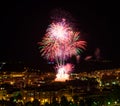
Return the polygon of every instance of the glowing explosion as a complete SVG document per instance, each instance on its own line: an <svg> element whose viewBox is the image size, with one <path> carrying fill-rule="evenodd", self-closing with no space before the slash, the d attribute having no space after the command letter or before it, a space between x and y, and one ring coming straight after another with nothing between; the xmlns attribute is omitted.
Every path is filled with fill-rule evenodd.
<svg viewBox="0 0 120 106"><path fill-rule="evenodd" d="M73 65L72 64L68 64L68 62L66 65L62 65L56 68L58 68L58 73L57 73L55 81L65 81L69 79L69 74L72 70L73 69Z"/></svg>
<svg viewBox="0 0 120 106"><path fill-rule="evenodd" d="M64 81L69 79L69 74L72 70L73 69L73 65L69 64L66 64L65 66L65 60L66 60L72 56L75 55L75 56L77 55L85 49L86 43L85 41L81 41L80 39L79 32L77 32L73 31L73 29L68 23L67 24L65 19L61 19L63 20L58 22L52 22L54 23L50 24L46 32L46 33L41 42L38 43L42 48L40 52L41 52L42 56L43 56L49 60L51 60L51 59L57 62L57 73L55 81Z"/></svg>

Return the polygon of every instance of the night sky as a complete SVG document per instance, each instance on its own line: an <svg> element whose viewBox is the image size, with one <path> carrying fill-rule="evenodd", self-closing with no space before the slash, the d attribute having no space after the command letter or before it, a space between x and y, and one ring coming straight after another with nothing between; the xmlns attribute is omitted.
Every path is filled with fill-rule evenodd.
<svg viewBox="0 0 120 106"><path fill-rule="evenodd" d="M45 33L45 32L50 20L50 12L55 9L60 8L64 9L67 11L69 11L76 20L76 22L79 28L83 38L84 39L88 42L87 50L86 50L84 55L92 55L95 49L95 48L99 47L101 51L103 58L111 60L119 61L120 58L119 53L119 46L116 42L119 35L118 30L118 26L119 26L118 22L119 18L118 19L119 13L119 3L111 1L107 2L103 1L95 2L81 0L75 1L77 0L22 0L16 0L16 2L10 1L5 1L1 3L1 7L0 32L0 61L21 61L39 63L41 60L41 58L38 47L37 42L39 42L41 38Z"/></svg>

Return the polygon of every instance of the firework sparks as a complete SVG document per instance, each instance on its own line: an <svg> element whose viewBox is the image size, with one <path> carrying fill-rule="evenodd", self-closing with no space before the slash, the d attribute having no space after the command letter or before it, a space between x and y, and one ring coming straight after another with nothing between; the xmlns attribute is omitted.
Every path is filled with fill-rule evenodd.
<svg viewBox="0 0 120 106"><path fill-rule="evenodd" d="M67 80L69 80L69 74L72 70L73 69L73 65L72 64L68 64L68 62L66 65L62 65L58 67L56 68L58 68L57 71L58 71L56 77L55 81L62 81L60 82L64 81L63 82Z"/></svg>
<svg viewBox="0 0 120 106"><path fill-rule="evenodd" d="M62 20L58 22L55 22L51 23L46 31L46 33L41 42L39 42L37 43L41 46L41 50L40 51L42 56L49 60L53 60L57 62L57 73L55 81L64 81L69 79L69 73L73 68L74 67L70 64L66 64L65 66L65 61L70 58L74 55L76 56L82 52L86 47L86 42L80 40L80 33L73 30L73 29L66 21L66 19L62 18Z"/></svg>
<svg viewBox="0 0 120 106"><path fill-rule="evenodd" d="M70 56L76 55L80 52L85 49L86 43L85 41L81 41L79 36L79 32L73 32L69 26L64 24L62 23L64 22L58 22L60 23L52 24L50 25L50 29L49 27L45 36L44 35L42 42L39 42L39 43L42 47L41 51L40 51L42 54L43 57L44 55L47 59L52 60L50 59L54 60L53 59L62 61L67 60L65 59L72 57Z"/></svg>
<svg viewBox="0 0 120 106"><path fill-rule="evenodd" d="M47 32L48 35L54 39L61 41L66 40L70 31L72 31L72 29L73 28L69 27L69 25L65 23L65 20L61 20L63 21L56 23L52 23L48 29Z"/></svg>

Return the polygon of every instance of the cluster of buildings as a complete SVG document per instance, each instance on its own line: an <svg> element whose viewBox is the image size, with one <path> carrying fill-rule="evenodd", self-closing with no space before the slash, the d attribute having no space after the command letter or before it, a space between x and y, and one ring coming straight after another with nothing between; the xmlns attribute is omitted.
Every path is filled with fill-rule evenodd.
<svg viewBox="0 0 120 106"><path fill-rule="evenodd" d="M89 98L95 99L96 100L92 103L97 104L99 100L103 102L104 101L99 98L107 98L111 92L113 92L117 87L117 89L120 88L120 68L108 69L101 70L97 70L89 72L71 73L70 78L71 79L65 82L56 82L54 81L55 77L55 73L53 72L44 72L44 73L39 70L31 69L28 67L24 67L23 71L18 72L16 71L17 72L1 71L0 74L0 100L4 100L2 99L9 101L11 97L14 97L14 100L17 102L21 102L25 103L29 101L34 101L34 99L36 99L40 101L41 105L44 105L47 101L50 105L50 102L51 104L54 96L59 103L63 95L68 99L66 100L74 102L74 96L77 96L79 101L81 100L85 100L84 101ZM119 103L120 101L118 97L120 96L116 96L116 98L112 98L105 100L103 104L107 104L113 106ZM118 94L120 93L118 92L117 92ZM95 106L100 106L98 105L97 105Z"/></svg>

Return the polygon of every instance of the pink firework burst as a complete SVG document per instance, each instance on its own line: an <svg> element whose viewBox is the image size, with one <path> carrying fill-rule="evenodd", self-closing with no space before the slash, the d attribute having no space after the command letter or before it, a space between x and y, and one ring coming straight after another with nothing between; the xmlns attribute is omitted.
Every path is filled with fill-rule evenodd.
<svg viewBox="0 0 120 106"><path fill-rule="evenodd" d="M69 59L72 55L76 55L83 50L85 50L86 44L86 42L85 41L81 41L79 36L79 32L73 32L71 28L62 21L63 22L59 22L55 24L55 23L50 25L50 29L49 27L45 36L44 35L42 42L39 42L39 43L42 47L41 51L39 51L43 54L41 55L44 56L48 59L52 60L55 59L59 59L63 61L67 59L68 57Z"/></svg>
<svg viewBox="0 0 120 106"><path fill-rule="evenodd" d="M69 35L72 30L72 28L68 25L70 24L67 24L65 19L61 19L63 20L60 22L54 22L56 23L53 22L47 30L47 35L54 39L55 39L61 42L65 40L67 40L67 39Z"/></svg>
<svg viewBox="0 0 120 106"><path fill-rule="evenodd" d="M69 80L69 74L72 70L74 66L71 64L67 63L66 65L62 65L57 67L57 72L55 81L58 81L63 82L67 80Z"/></svg>

